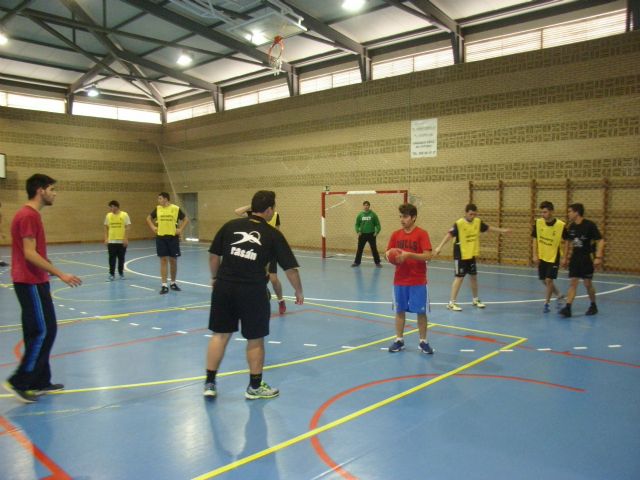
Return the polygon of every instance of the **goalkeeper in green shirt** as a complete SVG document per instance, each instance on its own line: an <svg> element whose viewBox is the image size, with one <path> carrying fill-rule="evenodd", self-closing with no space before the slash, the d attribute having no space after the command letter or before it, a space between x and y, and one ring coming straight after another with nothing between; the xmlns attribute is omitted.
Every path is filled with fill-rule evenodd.
<svg viewBox="0 0 640 480"><path fill-rule="evenodd" d="M369 243L376 267L382 267L376 243L376 237L381 229L380 221L376 213L370 209L370 201L363 201L363 210L357 216L355 226L356 233L358 234L358 244L356 256L354 262L351 266L356 268L360 265L365 244Z"/></svg>

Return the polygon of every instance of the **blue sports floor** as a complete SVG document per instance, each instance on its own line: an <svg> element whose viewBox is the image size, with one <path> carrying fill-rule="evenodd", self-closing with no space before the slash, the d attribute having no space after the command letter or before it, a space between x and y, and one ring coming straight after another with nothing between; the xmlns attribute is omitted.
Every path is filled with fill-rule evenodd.
<svg viewBox="0 0 640 480"><path fill-rule="evenodd" d="M66 384L66 392L43 397L35 404L23 405L4 392L0 395L0 478L13 480L48 479L247 479L541 479L640 479L640 281L639 277L596 274L599 315L584 317L588 304L581 285L571 320L542 312L543 289L533 269L480 265L480 293L488 308L479 311L471 306L467 279L459 295L463 312L445 310L452 278L451 264L439 261L429 264L431 306L429 340L437 352L432 356L419 353L414 320L408 321L407 350L392 355L385 350L394 337L390 303L393 267L375 268L368 258L359 269L350 268L351 256L321 260L316 252L298 252L306 300L301 307L289 302L286 315L272 317L264 380L282 390L279 399L248 402L243 395L248 379L242 338L232 338L218 380L218 398L208 402L202 395L209 298L207 244L184 245L177 279L183 290L159 297L158 263L152 242L135 242L129 247L126 279L108 283L105 246L93 244L50 246L50 258L63 270L83 276L84 286L72 290L56 279L52 284L60 327L52 357L53 381ZM0 377L7 378L13 370L22 349L19 310L7 268L0 268ZM567 284L565 272L557 283L565 291ZM282 273L285 294L293 293Z"/></svg>

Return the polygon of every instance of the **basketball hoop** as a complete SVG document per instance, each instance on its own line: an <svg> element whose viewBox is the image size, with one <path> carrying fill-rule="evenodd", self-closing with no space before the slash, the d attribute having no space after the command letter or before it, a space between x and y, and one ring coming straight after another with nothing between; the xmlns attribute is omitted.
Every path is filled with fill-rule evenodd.
<svg viewBox="0 0 640 480"><path fill-rule="evenodd" d="M283 70L281 68L283 60L282 57L284 49L284 40L282 36L278 35L274 37L273 42L268 51L268 58L269 64L275 77Z"/></svg>

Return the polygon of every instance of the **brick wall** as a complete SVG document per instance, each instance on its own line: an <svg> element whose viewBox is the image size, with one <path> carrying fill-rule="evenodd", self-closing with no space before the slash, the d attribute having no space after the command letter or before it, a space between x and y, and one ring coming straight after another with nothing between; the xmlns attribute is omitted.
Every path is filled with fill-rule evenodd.
<svg viewBox="0 0 640 480"><path fill-rule="evenodd" d="M46 165L45 158L116 162L115 171L122 172L123 165L132 166L123 179L115 180L112 169L92 170L97 163L83 163L75 180L79 196L83 188L88 203L96 188L119 192L145 215L154 203L160 177L156 170L144 171L165 162L175 191L198 193L200 239L210 239L222 223L233 216L233 208L248 203L255 189L274 189L278 195L278 210L283 214L283 229L293 246L315 248L320 246L320 193L327 184L333 191L408 189L419 210L419 222L438 243L471 197L470 182L474 182L473 198L486 222L511 227L512 233L502 238L486 234L482 252L487 261L528 264L530 226L536 212L531 208L545 198L555 202L559 217L564 217L567 202L583 201L589 217L601 222L607 236L607 264L611 269L640 268L639 230L633 219L640 183L640 31L614 37L373 81L164 125L161 134L153 127L120 127L117 122L106 125L94 119L69 120L55 125L55 133L43 128L38 142L29 142L23 126L0 109L0 133L5 151L4 132L12 132L11 154ZM354 251L353 218L363 197L332 208L327 219L332 250ZM438 117L438 157L410 159L410 121ZM383 234L398 227L396 207L398 198L373 198L368 198L383 220ZM86 216L102 210L103 199L87 206ZM160 156L149 144L161 138ZM34 169L31 165L19 168L21 176ZM44 145L56 155L42 152ZM131 186L122 191L121 182Z"/></svg>

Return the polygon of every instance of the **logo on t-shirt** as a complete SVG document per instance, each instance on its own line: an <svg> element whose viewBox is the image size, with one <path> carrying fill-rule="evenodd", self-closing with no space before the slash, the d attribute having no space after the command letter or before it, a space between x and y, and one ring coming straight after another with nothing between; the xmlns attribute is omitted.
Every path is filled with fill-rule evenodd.
<svg viewBox="0 0 640 480"><path fill-rule="evenodd" d="M260 237L260 233L256 231L250 232L234 232L234 234L241 235L242 237L241 239L231 244L231 245L235 245L248 242L257 244L261 246Z"/></svg>

